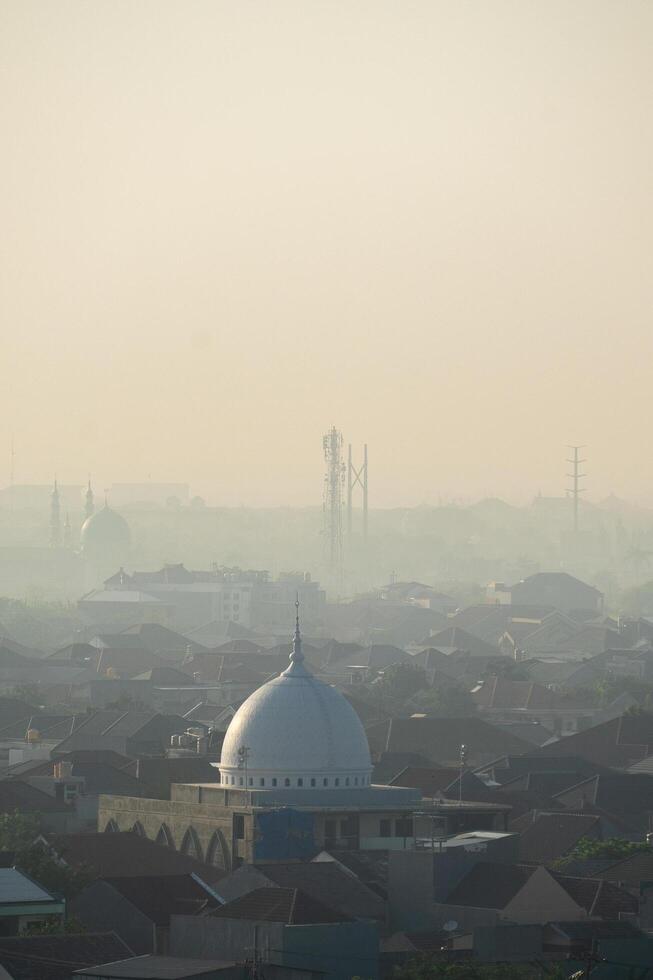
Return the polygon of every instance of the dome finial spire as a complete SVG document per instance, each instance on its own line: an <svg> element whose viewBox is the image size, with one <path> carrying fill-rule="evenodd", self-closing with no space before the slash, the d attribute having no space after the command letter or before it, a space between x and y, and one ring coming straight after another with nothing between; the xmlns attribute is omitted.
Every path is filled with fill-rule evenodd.
<svg viewBox="0 0 653 980"><path fill-rule="evenodd" d="M304 660L304 655L302 651L302 645L299 620L299 596L297 592L295 605L296 611L296 619L295 630L290 658L291 664L301 664Z"/></svg>

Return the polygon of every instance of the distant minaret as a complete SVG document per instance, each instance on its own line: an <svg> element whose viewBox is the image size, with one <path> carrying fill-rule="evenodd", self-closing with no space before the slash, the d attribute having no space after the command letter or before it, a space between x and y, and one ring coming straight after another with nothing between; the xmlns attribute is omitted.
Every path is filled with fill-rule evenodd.
<svg viewBox="0 0 653 980"><path fill-rule="evenodd" d="M63 533L63 547L67 549L72 549L72 530L71 526L68 511L66 514Z"/></svg>
<svg viewBox="0 0 653 980"><path fill-rule="evenodd" d="M50 546L55 549L61 546L60 502L57 480L55 478L53 490L51 496L50 525Z"/></svg>
<svg viewBox="0 0 653 980"><path fill-rule="evenodd" d="M93 515L94 511L94 497L91 485L90 479L89 478L87 490L85 496L85 518L88 519Z"/></svg>

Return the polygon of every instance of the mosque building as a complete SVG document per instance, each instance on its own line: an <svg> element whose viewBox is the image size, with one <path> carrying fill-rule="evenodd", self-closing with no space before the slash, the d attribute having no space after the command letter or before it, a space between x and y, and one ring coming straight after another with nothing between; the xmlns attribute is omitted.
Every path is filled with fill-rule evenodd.
<svg viewBox="0 0 653 980"><path fill-rule="evenodd" d="M226 733L219 764L220 783L172 784L170 801L104 796L100 807L99 830L132 830L229 870L244 862L309 858L323 848L373 849L414 847L413 815L422 797L418 789L373 785L371 757L365 731L353 708L338 690L315 677L305 665L298 616L288 669L256 690L237 710Z"/></svg>
<svg viewBox="0 0 653 980"><path fill-rule="evenodd" d="M86 577L89 584L100 582L110 574L127 562L131 543L131 533L126 520L118 513L110 508L106 500L103 508L96 511L93 492L90 479L84 495L84 518L79 537L79 551L86 570ZM62 547L68 551L76 551L73 531L68 511L66 511L62 535L61 514L61 500L58 484L55 480L50 499L50 547L55 550Z"/></svg>

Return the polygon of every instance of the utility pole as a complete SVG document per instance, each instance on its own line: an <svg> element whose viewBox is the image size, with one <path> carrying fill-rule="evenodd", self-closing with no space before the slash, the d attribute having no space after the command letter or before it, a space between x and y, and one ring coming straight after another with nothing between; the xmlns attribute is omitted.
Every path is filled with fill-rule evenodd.
<svg viewBox="0 0 653 980"><path fill-rule="evenodd" d="M347 476L347 526L348 536L351 542L353 521L353 494L356 487L360 488L362 495L363 539L367 543L368 533L368 449L367 444L364 445L363 454L363 463L359 466L354 465L352 455L352 447L349 443L348 453Z"/></svg>
<svg viewBox="0 0 653 980"><path fill-rule="evenodd" d="M580 472L580 466L587 461L579 457L580 450L586 447L578 445L567 446L572 451L573 455L571 459L567 458L567 462L572 465L572 472L567 474L568 478L572 481L572 486L567 488L567 492L571 496L573 504L573 511L574 533L578 533L578 518L580 494L584 492L586 488L580 486L580 481L585 478L586 474Z"/></svg>
<svg viewBox="0 0 653 980"><path fill-rule="evenodd" d="M462 802L462 795L463 789L462 785L468 754L467 746L465 744L461 744L459 758L459 802Z"/></svg>

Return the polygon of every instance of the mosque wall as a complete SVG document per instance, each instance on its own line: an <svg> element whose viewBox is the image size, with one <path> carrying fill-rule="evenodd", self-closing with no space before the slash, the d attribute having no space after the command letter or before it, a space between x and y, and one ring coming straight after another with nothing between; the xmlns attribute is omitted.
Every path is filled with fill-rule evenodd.
<svg viewBox="0 0 653 980"><path fill-rule="evenodd" d="M101 796L98 813L98 828L99 832L114 831L134 831L156 842L173 848L207 863L230 870L233 866L235 858L251 861L254 834L252 813L240 813L207 804L191 804L169 801L131 797Z"/></svg>

